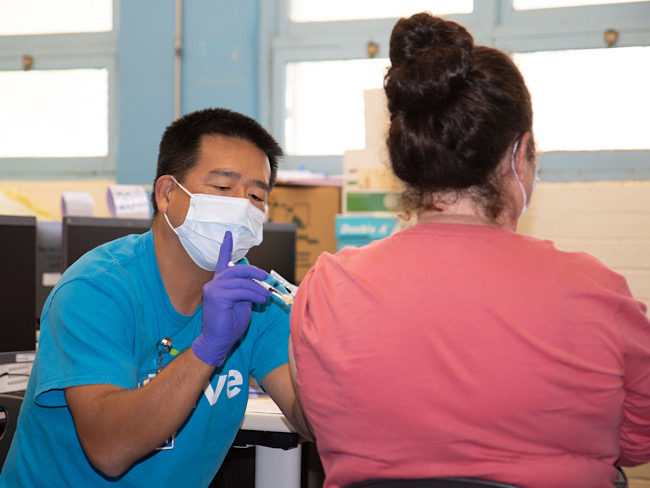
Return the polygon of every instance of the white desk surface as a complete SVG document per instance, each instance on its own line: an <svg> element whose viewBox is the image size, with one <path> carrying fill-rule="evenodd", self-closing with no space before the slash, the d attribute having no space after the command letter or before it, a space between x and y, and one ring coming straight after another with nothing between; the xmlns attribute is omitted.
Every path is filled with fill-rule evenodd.
<svg viewBox="0 0 650 488"><path fill-rule="evenodd" d="M291 425L271 398L266 394L257 392L251 388L245 415L240 429L245 430L280 432L291 433L296 431Z"/></svg>
<svg viewBox="0 0 650 488"><path fill-rule="evenodd" d="M301 488L301 446L298 445L296 449L281 449L256 445L255 468L255 488L276 488L280 486L284 488ZM255 387L250 387L249 392L249 398L244 418L240 430L271 432L289 435L296 432L270 397Z"/></svg>

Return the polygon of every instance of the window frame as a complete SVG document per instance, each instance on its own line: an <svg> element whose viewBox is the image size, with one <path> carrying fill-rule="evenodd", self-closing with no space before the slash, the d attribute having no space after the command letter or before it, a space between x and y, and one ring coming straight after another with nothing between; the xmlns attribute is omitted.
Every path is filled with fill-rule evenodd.
<svg viewBox="0 0 650 488"><path fill-rule="evenodd" d="M34 58L33 70L96 69L106 69L108 76L108 140L107 155L100 157L0 157L0 179L34 180L91 179L115 178L116 172L117 136L117 0L113 0L113 30L109 32L92 32L88 33L12 35L0 37L0 71L22 71L22 57L27 54ZM34 134L36 144L38 139L38 134Z"/></svg>
<svg viewBox="0 0 650 488"><path fill-rule="evenodd" d="M619 33L619 39L615 47L650 46L650 2L646 2L515 11L510 0L476 0L472 14L444 15L446 19L456 21L467 27L477 43L496 47L510 53L525 53L550 50L591 49L605 47L604 31L614 27ZM380 45L379 57L388 57L388 41L390 33L397 19L387 19L301 23L291 23L288 18L288 1L275 0L260 4L260 119L285 148L285 67L288 62L362 59L367 57L365 50L367 42L374 41ZM540 177L546 181L650 180L650 150L623 151L565 151L545 152L541 160ZM342 155L322 156L298 156L286 155L280 166L285 169L297 169L302 167L331 174L342 174Z"/></svg>

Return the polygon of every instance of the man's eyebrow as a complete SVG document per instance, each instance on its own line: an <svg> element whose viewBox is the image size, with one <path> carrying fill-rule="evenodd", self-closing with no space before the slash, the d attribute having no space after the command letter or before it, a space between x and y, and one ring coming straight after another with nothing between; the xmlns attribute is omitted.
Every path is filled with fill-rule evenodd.
<svg viewBox="0 0 650 488"><path fill-rule="evenodd" d="M271 191L270 190L270 185L265 182L261 180L254 180L253 183L258 187L267 192Z"/></svg>
<svg viewBox="0 0 650 488"><path fill-rule="evenodd" d="M209 175L214 176L220 176L235 179L242 179L242 174L236 171L230 170L215 169L211 171L210 170ZM262 180L257 180L253 180L253 184L258 187L267 192L271 191L270 190L270 185L266 182Z"/></svg>
<svg viewBox="0 0 650 488"><path fill-rule="evenodd" d="M242 175L238 172L230 170L214 169L209 172L209 175L220 176L222 176L235 179L241 179Z"/></svg>

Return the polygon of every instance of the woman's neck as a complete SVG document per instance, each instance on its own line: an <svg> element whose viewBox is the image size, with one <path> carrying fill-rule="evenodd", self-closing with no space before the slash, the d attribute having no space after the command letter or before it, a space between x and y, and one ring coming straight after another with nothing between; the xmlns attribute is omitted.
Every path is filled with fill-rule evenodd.
<svg viewBox="0 0 650 488"><path fill-rule="evenodd" d="M417 214L418 219L418 223L443 223L454 224L475 225L511 229L512 226L500 219L494 220L487 217L482 209L472 201L466 198L458 198L452 203L445 203L437 202L438 209L426 208L428 209L420 209Z"/></svg>
<svg viewBox="0 0 650 488"><path fill-rule="evenodd" d="M480 225L494 227L500 227L497 223L490 220L483 216L472 214L455 213L435 210L425 210L418 212L418 223L444 223L453 224Z"/></svg>

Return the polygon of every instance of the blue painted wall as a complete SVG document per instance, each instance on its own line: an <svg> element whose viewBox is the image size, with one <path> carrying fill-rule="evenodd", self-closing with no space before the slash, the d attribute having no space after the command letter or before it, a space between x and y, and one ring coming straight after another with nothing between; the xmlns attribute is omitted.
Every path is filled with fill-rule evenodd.
<svg viewBox="0 0 650 488"><path fill-rule="evenodd" d="M185 0L184 25L183 29L184 45L182 107L184 113L207 107L223 107L235 110L257 119L258 109L257 93L258 51L258 8L256 0Z"/></svg>
<svg viewBox="0 0 650 488"><path fill-rule="evenodd" d="M122 184L151 184L155 175L158 145L164 128L174 120L174 58L175 0L125 0L119 6L118 42L117 181ZM185 0L183 6L183 33L181 114L208 107L226 107L258 119L257 81L259 0Z"/></svg>

